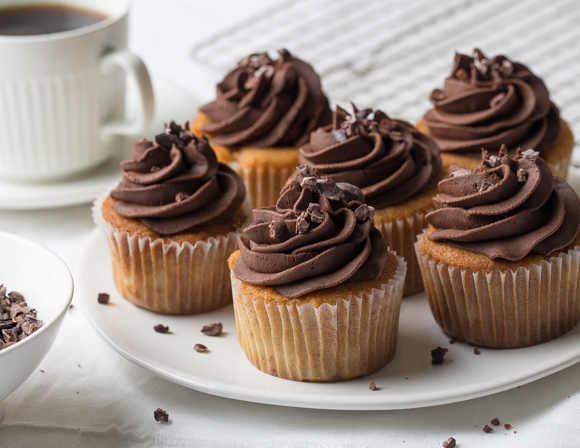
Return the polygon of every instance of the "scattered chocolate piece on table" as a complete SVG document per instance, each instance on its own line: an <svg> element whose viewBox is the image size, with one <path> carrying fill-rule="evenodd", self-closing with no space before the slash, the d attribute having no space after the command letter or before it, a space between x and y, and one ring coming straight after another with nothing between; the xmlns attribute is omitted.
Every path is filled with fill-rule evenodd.
<svg viewBox="0 0 580 448"><path fill-rule="evenodd" d="M194 346L194 350L201 353L207 352L208 350L206 346L202 344L195 344Z"/></svg>
<svg viewBox="0 0 580 448"><path fill-rule="evenodd" d="M474 349L474 353L475 355L479 355L480 353L480 351L478 347L475 347Z"/></svg>
<svg viewBox="0 0 580 448"><path fill-rule="evenodd" d="M450 437L450 438L442 443L442 446L445 448L455 448L456 446L456 439L455 439L452 437Z"/></svg>
<svg viewBox="0 0 580 448"><path fill-rule="evenodd" d="M0 350L7 348L26 338L43 326L43 321L36 318L36 309L29 307L22 294L14 291L7 294L6 286L0 285Z"/></svg>
<svg viewBox="0 0 580 448"><path fill-rule="evenodd" d="M154 330L159 333L166 333L169 331L169 327L167 326L161 325L163 324L159 324L154 326Z"/></svg>
<svg viewBox="0 0 580 448"><path fill-rule="evenodd" d="M453 337L448 341L450 344L453 344L458 340L454 337Z"/></svg>
<svg viewBox="0 0 580 448"><path fill-rule="evenodd" d="M161 421L166 422L168 422L168 413L160 408L158 408L158 409L154 411L154 417L157 422Z"/></svg>
<svg viewBox="0 0 580 448"><path fill-rule="evenodd" d="M492 418L491 423L495 426L499 426L500 424L500 422L498 418L497 417L493 419Z"/></svg>
<svg viewBox="0 0 580 448"><path fill-rule="evenodd" d="M504 427L507 431L508 430L512 428L512 425L507 423L505 425L504 423Z"/></svg>
<svg viewBox="0 0 580 448"><path fill-rule="evenodd" d="M432 350L431 349L432 364L441 364L444 362L444 358L445 354L449 351L445 348L442 348L438 346L436 349Z"/></svg>
<svg viewBox="0 0 580 448"><path fill-rule="evenodd" d="M69 306L69 310L73 308L75 306L72 304Z"/></svg>
<svg viewBox="0 0 580 448"><path fill-rule="evenodd" d="M203 333L206 335L211 336L218 336L222 334L223 327L222 323L212 323L212 324L204 326L201 331Z"/></svg>
<svg viewBox="0 0 580 448"><path fill-rule="evenodd" d="M110 295L107 293L99 293L98 296L98 303L103 304L107 304L109 303Z"/></svg>
<svg viewBox="0 0 580 448"><path fill-rule="evenodd" d="M372 381L369 386L369 388L371 391L375 391L378 390L378 389L374 381Z"/></svg>
<svg viewBox="0 0 580 448"><path fill-rule="evenodd" d="M493 430L493 428L492 428L486 424L483 428L483 431L486 433L491 433Z"/></svg>

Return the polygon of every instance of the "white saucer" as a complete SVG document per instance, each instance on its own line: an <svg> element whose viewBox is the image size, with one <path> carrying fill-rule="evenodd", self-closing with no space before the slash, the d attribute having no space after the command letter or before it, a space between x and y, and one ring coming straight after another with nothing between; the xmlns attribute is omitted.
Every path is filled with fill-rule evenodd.
<svg viewBox="0 0 580 448"><path fill-rule="evenodd" d="M193 117L199 106L199 102L193 95L179 87L166 81L153 79L153 84L156 104L154 117L151 125L148 130L142 135L118 138L118 146L112 159L100 166L66 180L34 184L26 184L0 180L0 209L44 209L75 205L93 201L98 194L108 187L117 183L121 177L119 162L130 157L131 149L131 143L145 137L150 138L163 131L163 123L173 119L178 123L183 123ZM129 115L136 102L132 92L127 92L127 110Z"/></svg>
<svg viewBox="0 0 580 448"><path fill-rule="evenodd" d="M99 230L95 229L82 256L78 272L75 298L100 336L119 353L136 364L172 382L214 395L258 403L309 408L363 410L416 408L457 402L500 392L544 377L580 361L580 326L575 327L571 332L553 341L533 347L511 350L480 349L481 355L474 355L474 347L460 342L449 344L449 338L439 328L431 315L425 295L421 293L403 300L400 319L399 341L395 357L387 366L368 376L338 383L304 383L285 380L270 376L256 369L246 358L237 341L232 306L213 312L195 316L164 316L135 307L120 296L114 285L107 242ZM222 321L225 333L220 337L208 337L200 332L202 325ZM442 365L432 365L430 351L438 346L450 349ZM111 304L105 306L96 302L99 291L111 293ZM170 327L171 334L157 334L152 328L159 323ZM197 342L209 347L210 353L197 353L192 349ZM379 391L369 391L370 381L375 381Z"/></svg>

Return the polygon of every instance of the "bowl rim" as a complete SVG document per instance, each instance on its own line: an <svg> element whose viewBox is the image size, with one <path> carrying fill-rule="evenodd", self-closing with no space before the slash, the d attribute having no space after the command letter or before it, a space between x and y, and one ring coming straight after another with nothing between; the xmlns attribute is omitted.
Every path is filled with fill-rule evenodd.
<svg viewBox="0 0 580 448"><path fill-rule="evenodd" d="M36 338L40 334L47 332L52 327L56 325L60 322L68 310L72 301L74 293L74 280L70 270L63 260L54 252L43 245L19 235L4 231L0 231L0 240L6 237L36 246L36 249L43 251L53 258L55 262L63 268L63 272L67 273L69 281L67 291L68 298L56 315L48 322L44 321L43 326L26 338L18 342L7 348L0 350L0 358L17 348L22 347L29 342L32 338Z"/></svg>

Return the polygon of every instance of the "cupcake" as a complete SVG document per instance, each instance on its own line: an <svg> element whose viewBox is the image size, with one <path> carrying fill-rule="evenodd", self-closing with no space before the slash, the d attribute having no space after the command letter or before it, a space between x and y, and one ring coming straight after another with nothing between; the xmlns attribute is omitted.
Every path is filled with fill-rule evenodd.
<svg viewBox="0 0 580 448"><path fill-rule="evenodd" d="M231 303L231 290L227 258L237 247L237 238L251 211L241 178L227 166L217 162L215 154L205 138L197 138L188 129L171 122L162 134L156 136L154 142L143 139L132 146L133 159L120 162L124 178L115 189L97 199L93 211L95 222L108 238L112 259L115 284L122 296L135 305L163 314L191 314L209 311Z"/></svg>
<svg viewBox="0 0 580 448"><path fill-rule="evenodd" d="M519 151L513 159L508 156L504 145L498 156L490 156L484 151L482 164L473 170L451 167L449 177L438 184L441 192L434 200L437 209L426 216L429 228L418 240L416 249L424 279L427 296L436 321L448 335L475 345L497 348L514 348L539 344L563 335L576 325L580 317L580 200L566 181L552 174L549 167L534 150Z"/></svg>
<svg viewBox="0 0 580 448"><path fill-rule="evenodd" d="M423 290L423 283L414 248L416 237L426 226L424 215L433 210L432 198L437 194L437 183L441 178L442 166L437 145L427 136L419 132L411 125L404 121L391 119L379 109L373 113L371 109L359 110L353 105L354 112L352 116L337 105L332 125L320 128L311 134L310 141L299 149L299 162L303 165L310 165L323 177L330 177L341 186L343 182L355 185L361 189L367 204L375 209L374 221L376 227L383 235L389 247L405 258L407 265L404 295L412 294Z"/></svg>
<svg viewBox="0 0 580 448"><path fill-rule="evenodd" d="M332 119L328 101L322 90L320 79L311 66L303 61L290 55L287 50L279 50L280 57L274 61L265 53L251 55L242 59L217 87L217 99L202 107L192 123L191 129L197 136L206 135L218 156L218 160L229 164L243 177L254 207L274 205L278 197L278 193L297 166L297 148L307 141L311 131L328 124Z"/></svg>
<svg viewBox="0 0 580 448"><path fill-rule="evenodd" d="M487 58L476 48L472 57L457 53L450 77L446 78L443 90L437 89L429 95L434 108L426 113L417 128L431 136L441 149L444 167L455 165L470 169L479 165L481 148L494 152L502 144L507 145L509 154L513 157L518 148L534 148L547 163L555 174L566 179L574 142L572 134L566 123L560 119L557 107L551 102L548 91L543 81L522 64L510 60L503 56L496 56L492 59Z"/></svg>
<svg viewBox="0 0 580 448"><path fill-rule="evenodd" d="M266 373L286 379L305 381L333 381L344 380L373 372L391 360L396 348L399 314L406 268L405 261L389 250L383 237L373 224L373 209L361 201L361 192L354 186L344 184L341 189L331 179L320 179L311 167L300 167L298 176L282 190L276 205L253 210L254 221L238 238L240 249L229 258L238 341L250 362Z"/></svg>

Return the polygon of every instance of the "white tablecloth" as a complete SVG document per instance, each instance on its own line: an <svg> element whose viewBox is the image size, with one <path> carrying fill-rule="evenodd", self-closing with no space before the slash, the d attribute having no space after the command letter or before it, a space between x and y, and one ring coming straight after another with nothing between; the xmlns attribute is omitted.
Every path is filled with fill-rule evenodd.
<svg viewBox="0 0 580 448"><path fill-rule="evenodd" d="M137 367L116 353L99 338L77 307L70 310L61 333L39 369L19 389L4 401L5 415L0 427L0 447L130 446L257 447L436 447L449 437L456 437L459 447L580 447L580 364L541 380L503 393L466 402L417 410L359 412L298 409L255 404L215 397L173 384ZM263 8L256 0L248 2L203 2L188 0L135 0L130 47L144 57L152 73L187 88L204 100L212 99L214 84L222 75L191 63L188 52L194 43ZM18 234L45 245L62 257L74 273L83 247L93 226L88 205L41 211L0 211L0 229ZM483 434L482 427L495 417L514 427L509 431L497 429L491 434ZM152 412L160 406L170 414L170 424L155 423Z"/></svg>

